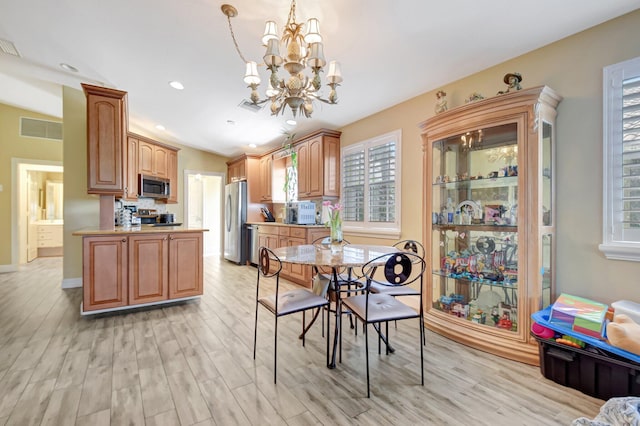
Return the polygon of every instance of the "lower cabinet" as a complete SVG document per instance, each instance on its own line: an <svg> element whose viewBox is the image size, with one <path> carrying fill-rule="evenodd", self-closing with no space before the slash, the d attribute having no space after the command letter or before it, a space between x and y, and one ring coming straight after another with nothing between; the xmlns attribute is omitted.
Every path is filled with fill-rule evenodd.
<svg viewBox="0 0 640 426"><path fill-rule="evenodd" d="M83 242L83 311L109 309L128 305L128 281L127 277L128 269L128 251L127 236L97 236L95 237L84 237Z"/></svg>
<svg viewBox="0 0 640 426"><path fill-rule="evenodd" d="M203 295L203 277L202 232L187 232L185 233L154 233L134 235L104 236L87 236L83 238L83 311L105 310L142 304L153 303L194 296Z"/></svg>
<svg viewBox="0 0 640 426"><path fill-rule="evenodd" d="M280 224L264 225L260 224L258 233L259 245L273 249L281 247L302 245L311 243L318 238L329 235L329 230L324 227L294 226ZM312 269L309 265L289 264L282 263L281 277L293 282L309 288L311 287Z"/></svg>

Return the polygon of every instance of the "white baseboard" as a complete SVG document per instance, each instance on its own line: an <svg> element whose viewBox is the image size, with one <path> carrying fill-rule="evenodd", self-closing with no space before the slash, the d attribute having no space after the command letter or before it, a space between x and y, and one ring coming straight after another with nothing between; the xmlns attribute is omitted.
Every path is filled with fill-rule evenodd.
<svg viewBox="0 0 640 426"><path fill-rule="evenodd" d="M0 273L2 273L13 272L18 271L18 267L19 266L10 264L11 265L0 265Z"/></svg>
<svg viewBox="0 0 640 426"><path fill-rule="evenodd" d="M69 278L63 279L62 283L62 287L63 289L72 288L77 288L82 287L82 279L83 278L80 277L76 278Z"/></svg>

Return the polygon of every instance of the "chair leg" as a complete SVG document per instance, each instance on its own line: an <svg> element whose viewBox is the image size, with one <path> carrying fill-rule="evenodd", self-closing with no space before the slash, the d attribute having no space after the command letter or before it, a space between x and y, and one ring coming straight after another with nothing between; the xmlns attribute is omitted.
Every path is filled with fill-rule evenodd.
<svg viewBox="0 0 640 426"><path fill-rule="evenodd" d="M389 344L390 339L389 332L389 323L387 320L385 323L385 334L387 339L386 346L386 355L389 355L389 350L390 342Z"/></svg>
<svg viewBox="0 0 640 426"><path fill-rule="evenodd" d="M424 324L422 318L420 318L421 325L420 328L420 341L421 363L421 385L424 386L424 353L423 355L424 347Z"/></svg>
<svg viewBox="0 0 640 426"><path fill-rule="evenodd" d="M302 323L303 327L302 328L303 333L302 334L302 346L305 347L305 338L306 332L305 334L306 316L306 311L303 311L302 314L303 318Z"/></svg>
<svg viewBox="0 0 640 426"><path fill-rule="evenodd" d="M365 345L366 367L367 389L367 398L370 398L370 387L369 366L369 357L368 336L368 323L367 325L365 321L364 338L365 336Z"/></svg>
<svg viewBox="0 0 640 426"><path fill-rule="evenodd" d="M257 330L258 310L258 303L256 300L255 324L254 322L254 344L253 357L254 361L256 357L256 352L257 334Z"/></svg>
<svg viewBox="0 0 640 426"><path fill-rule="evenodd" d="M274 341L274 384L276 384L277 370L277 331L278 319L277 315L274 315L275 319Z"/></svg>
<svg viewBox="0 0 640 426"><path fill-rule="evenodd" d="M330 361L330 331L329 333L330 327L330 312L329 305L327 305L327 323L326 344L326 360L327 366L329 365ZM324 323L324 316L323 318L323 325ZM324 331L324 324L323 326L323 333Z"/></svg>

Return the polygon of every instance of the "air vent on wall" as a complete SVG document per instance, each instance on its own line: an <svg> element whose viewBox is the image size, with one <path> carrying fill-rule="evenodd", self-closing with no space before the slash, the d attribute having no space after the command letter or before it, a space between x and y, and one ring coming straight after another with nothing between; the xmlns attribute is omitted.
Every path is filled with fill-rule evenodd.
<svg viewBox="0 0 640 426"><path fill-rule="evenodd" d="M0 39L0 52L6 53L9 54L20 57L20 55L15 46L12 42L8 41L9 40Z"/></svg>
<svg viewBox="0 0 640 426"><path fill-rule="evenodd" d="M45 120L22 117L20 119L20 135L26 137L31 137L48 139L62 141L63 137L62 124L61 122L57 122Z"/></svg>
<svg viewBox="0 0 640 426"><path fill-rule="evenodd" d="M239 105L239 107L246 109L253 112L257 112L261 110L263 108L264 104L260 105L255 104L252 102L248 100L244 99Z"/></svg>

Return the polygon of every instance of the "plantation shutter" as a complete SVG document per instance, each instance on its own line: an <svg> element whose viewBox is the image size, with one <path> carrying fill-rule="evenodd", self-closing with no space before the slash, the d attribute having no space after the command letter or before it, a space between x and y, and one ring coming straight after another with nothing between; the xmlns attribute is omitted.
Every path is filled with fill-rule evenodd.
<svg viewBox="0 0 640 426"><path fill-rule="evenodd" d="M365 159L364 150L358 151L343 155L343 180L342 193L343 215L343 220L348 221L360 222L364 221L364 206L365 184Z"/></svg>
<svg viewBox="0 0 640 426"><path fill-rule="evenodd" d="M369 222L395 222L395 195L396 159L395 142L388 142L368 149L369 191Z"/></svg>
<svg viewBox="0 0 640 426"><path fill-rule="evenodd" d="M637 231L640 227L640 77L623 81L622 88L622 178L620 182L622 195L622 223L624 240L634 240L638 237Z"/></svg>

